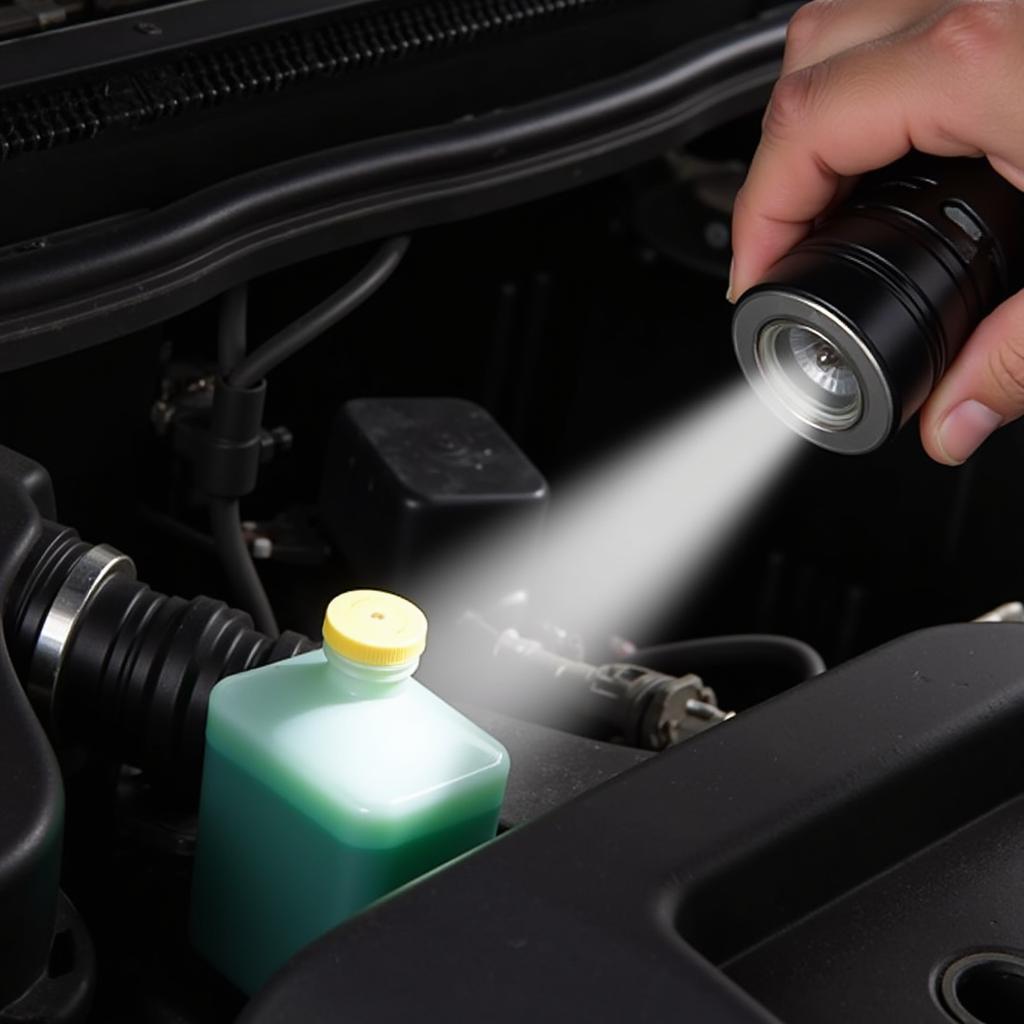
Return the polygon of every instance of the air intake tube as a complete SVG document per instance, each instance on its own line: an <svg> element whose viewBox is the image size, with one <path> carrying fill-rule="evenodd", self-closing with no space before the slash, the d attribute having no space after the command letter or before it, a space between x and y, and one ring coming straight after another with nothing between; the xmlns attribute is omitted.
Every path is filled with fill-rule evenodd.
<svg viewBox="0 0 1024 1024"><path fill-rule="evenodd" d="M132 561L112 548L84 543L73 530L45 520L41 532L12 587L5 616L5 627L15 667L35 707L59 745L85 741L119 761L143 769L151 782L184 801L194 799L200 781L207 699L213 686L223 677L289 657L313 648L307 637L288 632L273 640L255 630L249 616L205 596L190 600L159 594L136 580Z"/></svg>

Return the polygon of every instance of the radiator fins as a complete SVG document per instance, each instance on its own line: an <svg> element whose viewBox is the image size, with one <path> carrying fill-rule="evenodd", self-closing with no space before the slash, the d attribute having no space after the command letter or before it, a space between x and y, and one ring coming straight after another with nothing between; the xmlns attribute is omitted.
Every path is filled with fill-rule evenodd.
<svg viewBox="0 0 1024 1024"><path fill-rule="evenodd" d="M139 127L248 96L281 91L299 83L341 75L405 59L409 56L461 45L541 21L625 0L435 0L411 6L333 20L226 47L190 52L126 73L99 77L71 87L0 101L0 162L26 153L91 139L110 129Z"/></svg>

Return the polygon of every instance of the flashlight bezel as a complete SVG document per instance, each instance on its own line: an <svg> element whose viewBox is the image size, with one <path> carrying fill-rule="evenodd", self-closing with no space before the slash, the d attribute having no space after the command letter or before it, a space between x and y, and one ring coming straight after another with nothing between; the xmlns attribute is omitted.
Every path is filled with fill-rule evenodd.
<svg viewBox="0 0 1024 1024"><path fill-rule="evenodd" d="M768 286L756 288L741 298L734 315L733 334L735 351L744 375L764 402L790 429L822 448L844 454L863 454L879 448L893 434L895 419L894 401L886 375L874 353L857 330L820 302L794 291L786 291ZM786 401L783 392L767 378L759 356L761 332L780 322L810 329L834 347L851 367L861 387L862 414L851 426L839 429L813 422Z"/></svg>

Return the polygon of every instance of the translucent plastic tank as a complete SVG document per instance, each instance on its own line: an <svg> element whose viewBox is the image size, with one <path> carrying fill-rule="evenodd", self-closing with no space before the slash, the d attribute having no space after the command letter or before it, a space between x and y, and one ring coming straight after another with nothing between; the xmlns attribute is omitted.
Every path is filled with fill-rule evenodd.
<svg viewBox="0 0 1024 1024"><path fill-rule="evenodd" d="M388 892L494 836L508 772L508 756L500 744L412 678L425 645L426 621L420 609L400 598L374 591L355 591L332 600L325 617L323 649L225 679L214 688L209 708L192 905L192 940L205 957L244 991L252 992L301 947Z"/></svg>

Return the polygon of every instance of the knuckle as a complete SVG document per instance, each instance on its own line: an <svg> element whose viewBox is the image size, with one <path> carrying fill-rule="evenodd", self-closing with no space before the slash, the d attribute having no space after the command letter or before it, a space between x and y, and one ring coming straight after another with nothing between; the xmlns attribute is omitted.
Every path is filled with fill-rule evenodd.
<svg viewBox="0 0 1024 1024"><path fill-rule="evenodd" d="M830 4L829 0L811 0L796 11L788 24L786 36L786 51L788 55L797 57L808 49L819 37L824 28L829 12Z"/></svg>
<svg viewBox="0 0 1024 1024"><path fill-rule="evenodd" d="M1024 337L1015 338L1006 341L992 350L989 359L989 369L993 382L1002 394L1016 406L1024 405Z"/></svg>
<svg viewBox="0 0 1024 1024"><path fill-rule="evenodd" d="M805 126L824 88L827 75L827 64L816 64L784 76L775 84L763 129L765 135L771 138L788 138Z"/></svg>
<svg viewBox="0 0 1024 1024"><path fill-rule="evenodd" d="M1012 0L965 0L941 14L929 28L929 41L941 60L952 63L962 72L977 71L984 74L990 72L992 61L999 58L1016 34L1017 4Z"/></svg>

